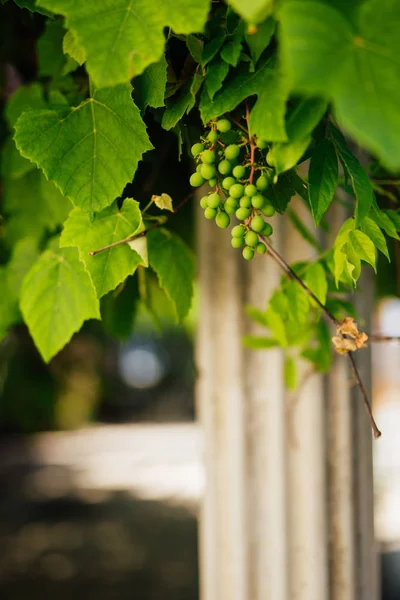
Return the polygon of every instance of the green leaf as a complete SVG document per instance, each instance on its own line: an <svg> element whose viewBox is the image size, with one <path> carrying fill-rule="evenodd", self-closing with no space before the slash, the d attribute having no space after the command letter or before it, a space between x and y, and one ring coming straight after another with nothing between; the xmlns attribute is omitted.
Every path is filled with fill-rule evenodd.
<svg viewBox="0 0 400 600"><path fill-rule="evenodd" d="M247 0L244 2L241 0L229 0L229 3L233 8L243 19L252 24L259 23L262 21L273 12L274 4L274 0Z"/></svg>
<svg viewBox="0 0 400 600"><path fill-rule="evenodd" d="M400 50L400 39L398 35L400 16L396 0L371 0L358 4L351 18L342 10L340 5L333 6L328 2L306 1L291 1L283 2L280 10L281 30L280 40L284 65L291 79L293 89L306 94L320 95L333 100L337 119L348 133L356 138L358 142L380 156L385 166L392 170L400 169L400 142L397 132L400 128L400 66L397 60Z"/></svg>
<svg viewBox="0 0 400 600"><path fill-rule="evenodd" d="M225 32L221 32L221 34L212 38L204 47L201 58L201 66L204 67L217 55L224 42L226 38Z"/></svg>
<svg viewBox="0 0 400 600"><path fill-rule="evenodd" d="M20 305L23 316L31 335L45 362L49 362L81 327L84 321L91 318L100 319L99 304L92 281L83 264L79 259L78 249L74 248L64 248L57 251L53 250L45 251L27 274L22 284Z"/></svg>
<svg viewBox="0 0 400 600"><path fill-rule="evenodd" d="M335 240L334 247L339 250L348 242L349 238L349 234L355 227L355 220L349 217L342 225L339 231Z"/></svg>
<svg viewBox="0 0 400 600"><path fill-rule="evenodd" d="M277 347L279 346L279 342L275 339L266 337L258 336L243 336L242 340L245 347L253 349L265 349Z"/></svg>
<svg viewBox="0 0 400 600"><path fill-rule="evenodd" d="M117 338L124 340L128 339L132 333L138 306L139 294L137 277L129 276L124 283L115 290L109 293L102 299L101 308L102 322L106 331Z"/></svg>
<svg viewBox="0 0 400 600"><path fill-rule="evenodd" d="M5 114L6 119L10 128L12 129L21 113L30 109L38 109L45 108L46 104L43 95L42 87L37 83L33 83L32 85L20 86L13 94L6 105Z"/></svg>
<svg viewBox="0 0 400 600"><path fill-rule="evenodd" d="M167 130L172 129L195 105L196 95L199 90L204 77L199 73L195 73L191 79L178 93L178 94L168 101L167 107L163 115L162 122L162 127Z"/></svg>
<svg viewBox="0 0 400 600"><path fill-rule="evenodd" d="M270 305L267 310L265 316L267 325L278 342L280 346L285 347L288 345L286 330L286 323L281 313L276 310Z"/></svg>
<svg viewBox="0 0 400 600"><path fill-rule="evenodd" d="M316 326L316 336L318 344L318 348L311 348L305 349L302 353L302 357L313 363L319 372L325 373L329 371L332 363L332 347L330 331L326 323L321 319Z"/></svg>
<svg viewBox="0 0 400 600"><path fill-rule="evenodd" d="M288 171L280 175L277 183L272 185L268 189L268 198L279 213L284 213L291 198L298 192L297 185L299 183L297 174L293 171Z"/></svg>
<svg viewBox="0 0 400 600"><path fill-rule="evenodd" d="M17 242L13 249L12 256L7 266L7 275L9 289L16 299L19 295L23 280L27 273L39 257L39 253L36 240L32 238L26 238Z"/></svg>
<svg viewBox="0 0 400 600"><path fill-rule="evenodd" d="M22 177L31 170L35 169L35 165L28 160L21 156L15 145L15 143L12 137L8 137L5 142L2 150L1 161L1 174L3 178L7 178L16 179Z"/></svg>
<svg viewBox="0 0 400 600"><path fill-rule="evenodd" d="M16 296L11 290L9 286L7 268L3 266L0 266L0 288L1 292L0 297L0 341L5 335L10 326L17 322L20 318Z"/></svg>
<svg viewBox="0 0 400 600"><path fill-rule="evenodd" d="M99 298L113 289L129 275L133 274L138 265L142 262L140 256L125 244L108 249L94 256L89 256L90 252L124 239L137 232L142 222L138 202L128 198L124 202L122 208L118 209L116 203L91 217L86 213L77 208L72 211L65 224L61 237L60 247L73 246L78 246L80 258L84 263L91 277Z"/></svg>
<svg viewBox="0 0 400 600"><path fill-rule="evenodd" d="M186 43L189 51L192 57L197 63L201 64L202 59L202 55L204 47L204 43L201 39L194 35L189 34L186 39Z"/></svg>
<svg viewBox="0 0 400 600"><path fill-rule="evenodd" d="M218 56L209 63L207 67L205 79L205 87L209 95L212 100L215 94L222 86L223 82L227 75L229 71L229 64L222 59L222 58Z"/></svg>
<svg viewBox="0 0 400 600"><path fill-rule="evenodd" d="M379 208L375 200L373 207L374 210L370 213L370 217L378 224L380 228L384 230L387 235L395 239L399 240L400 238L397 232L397 230L394 224L386 212L380 209Z"/></svg>
<svg viewBox="0 0 400 600"><path fill-rule="evenodd" d="M226 41L221 51L221 58L229 65L236 67L238 63L241 54L243 37L241 34L237 34L228 38L228 41Z"/></svg>
<svg viewBox="0 0 400 600"><path fill-rule="evenodd" d="M326 274L324 269L318 261L317 263L311 263L308 268L306 272L305 278L305 282L308 287L318 299L321 303L325 305L327 294L328 288L328 284Z"/></svg>
<svg viewBox="0 0 400 600"><path fill-rule="evenodd" d="M66 63L66 57L63 51L63 39L65 34L65 30L61 20L47 20L44 32L39 39L37 43L38 63L38 73L39 77L56 77L61 74Z"/></svg>
<svg viewBox="0 0 400 600"><path fill-rule="evenodd" d="M9 179L4 181L4 212L14 218L14 228L16 227L17 238L33 235L37 238L43 230L54 231L59 225L63 223L71 209L71 202L62 195L52 182L47 180L39 169L35 169L18 179ZM11 224L9 219L7 225Z"/></svg>
<svg viewBox="0 0 400 600"><path fill-rule="evenodd" d="M249 317L256 322L264 326L268 325L267 324L265 316L265 312L258 309L252 306L246 306L245 309L246 312Z"/></svg>
<svg viewBox="0 0 400 600"><path fill-rule="evenodd" d="M349 233L349 239L356 255L359 259L364 261L368 263L373 267L376 273L376 250L374 244L366 234L358 230L354 230Z"/></svg>
<svg viewBox="0 0 400 600"><path fill-rule="evenodd" d="M327 106L326 102L317 99L315 100L303 100L292 110L287 119L286 123L286 127L288 142L278 142L272 145L270 152L277 175L295 166L304 153L312 139L311 134L313 130L320 121L326 110Z"/></svg>
<svg viewBox="0 0 400 600"><path fill-rule="evenodd" d="M284 365L284 379L287 389L292 390L296 389L297 385L297 368L295 359L292 357L286 357Z"/></svg>
<svg viewBox="0 0 400 600"><path fill-rule="evenodd" d="M148 65L159 60L163 54L165 41L163 29L170 26L176 34L188 34L202 31L207 17L209 6L209 0L178 0L172 3L162 3L150 0L113 0L88 0L82 3L75 0L40 0L40 5L64 16L67 27L72 30L80 45L85 50L87 58L87 69L96 86L100 88L127 82L135 76L141 74Z"/></svg>
<svg viewBox="0 0 400 600"><path fill-rule="evenodd" d="M70 29L65 35L63 39L63 51L68 54L72 58L81 66L86 60L86 54L83 48L79 44L75 35Z"/></svg>
<svg viewBox="0 0 400 600"><path fill-rule="evenodd" d="M308 297L304 291L299 285L296 281L291 281L288 285L286 291L287 299L288 297L289 315L290 319L291 319L297 323L301 323L306 320L309 307L309 301Z"/></svg>
<svg viewBox="0 0 400 600"><path fill-rule="evenodd" d="M353 189L356 196L357 201L355 213L356 222L357 226L363 218L367 215L374 201L374 191L370 179L358 160L349 149L343 136L338 129L329 124L329 129L331 137L341 160L344 166L347 170L351 180Z"/></svg>
<svg viewBox="0 0 400 600"><path fill-rule="evenodd" d="M390 257L387 245L386 240L381 230L377 224L369 217L365 217L362 221L360 225L361 230L366 234L380 252L384 254L390 262Z"/></svg>
<svg viewBox="0 0 400 600"><path fill-rule="evenodd" d="M249 66L240 66L231 77L225 81L223 88L217 93L211 101L207 93L203 92L200 103L201 118L204 124L214 118L231 111L246 98L256 93L258 98L252 109L250 116L250 127L253 134L269 141L283 141L287 139L284 120L287 96L286 83L274 58L268 61L263 62L255 72L250 72Z"/></svg>
<svg viewBox="0 0 400 600"><path fill-rule="evenodd" d="M126 184L132 180L138 163L144 152L152 148L138 110L132 101L129 86L121 85L96 92L76 108L62 107L44 110L29 111L21 115L15 127L16 131L15 138L16 144L22 155L34 162L43 170L47 178L53 180L63 193L84 211L97 211L107 206L121 194Z"/></svg>
<svg viewBox="0 0 400 600"><path fill-rule="evenodd" d="M174 212L173 204L172 199L168 194L164 193L163 193L159 196L153 196L153 199L155 204L159 209L163 210L167 210L171 212Z"/></svg>
<svg viewBox="0 0 400 600"><path fill-rule="evenodd" d="M159 61L147 67L141 76L137 77L134 82L134 97L137 104L141 111L143 111L149 106L155 108L159 108L165 105L164 97L167 79L167 63L164 55Z"/></svg>
<svg viewBox="0 0 400 600"><path fill-rule="evenodd" d="M255 65L256 64L264 50L269 45L276 28L276 22L271 16L258 25L255 31L247 32L245 35L245 39L250 50L251 57Z"/></svg>
<svg viewBox="0 0 400 600"><path fill-rule="evenodd" d="M334 146L328 139L324 139L313 152L310 163L308 176L309 186L309 200L314 221L317 227L329 206L334 196L338 181L338 164L336 152Z"/></svg>
<svg viewBox="0 0 400 600"><path fill-rule="evenodd" d="M37 6L36 0L14 0L15 4L21 8L25 8L31 12L36 12L43 15L53 17L52 13L42 9L41 8Z"/></svg>
<svg viewBox="0 0 400 600"><path fill-rule="evenodd" d="M183 241L176 235L164 229L155 229L147 233L149 261L150 265L157 274L161 288L163 288L167 295L174 305L178 320L182 320L187 315L189 311L193 294L194 262L192 253Z"/></svg>

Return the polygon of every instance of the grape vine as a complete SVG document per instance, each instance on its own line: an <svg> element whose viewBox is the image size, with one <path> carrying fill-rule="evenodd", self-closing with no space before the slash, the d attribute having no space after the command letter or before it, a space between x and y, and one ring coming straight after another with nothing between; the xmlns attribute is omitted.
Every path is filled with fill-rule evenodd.
<svg viewBox="0 0 400 600"><path fill-rule="evenodd" d="M100 319L109 324L108 312L122 305L117 300L133 288L139 291L130 304L142 303L152 312L150 288L159 286L180 322L191 309L195 266L186 220L193 196L200 202L205 218L221 229L231 228L232 251L238 250L245 261L272 259L284 272L279 286L261 307L247 308L249 316L265 327L266 335L248 337L243 341L251 348L281 347L289 364L287 386L297 386L293 357L301 357L323 374L330 369L334 350L347 356L372 421L375 435L379 435L353 356L366 345L367 337L355 324L356 315L351 300L364 266L368 265L390 282L396 281L400 217L398 208L400 160L400 67L392 58L400 53L400 10L395 0L366 0L360 4L326 0L234 1L184 0L169 6L150 0L132 10L126 1L0 0L0 29L5 42L0 52L2 112L1 122L0 339L6 339L12 329L24 323L44 360L49 363L88 319ZM288 264L275 248L273 219L289 220L313 251L314 259ZM341 205L344 217L338 227L330 218L332 207ZM301 217L293 197L309 212L314 228ZM118 336L131 336L133 322L120 318L130 326L114 330ZM369 342L387 339L369 332Z"/></svg>

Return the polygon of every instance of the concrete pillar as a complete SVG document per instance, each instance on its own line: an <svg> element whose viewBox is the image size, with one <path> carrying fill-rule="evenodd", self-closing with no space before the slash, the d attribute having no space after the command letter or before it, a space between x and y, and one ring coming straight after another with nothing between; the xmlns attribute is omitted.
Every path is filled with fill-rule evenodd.
<svg viewBox="0 0 400 600"><path fill-rule="evenodd" d="M207 481L200 519L200 566L201 600L377 600L376 565L373 536L371 432L357 390L353 390L345 359L338 357L328 377L313 374L308 378L297 396L286 393L283 381L283 361L281 350L244 350L241 339L243 335L267 331L249 320L243 309L247 303L263 309L271 292L278 283L283 273L266 255L248 263L230 245L230 234L198 216L198 244L200 291L200 320L197 343L198 382L197 387L198 416L204 433L204 457ZM275 220L273 243L289 261L313 256L296 233L279 215ZM356 357L368 385L369 354L365 351ZM365 316L371 307L364 293L362 312ZM304 364L299 367L304 374L309 367Z"/></svg>

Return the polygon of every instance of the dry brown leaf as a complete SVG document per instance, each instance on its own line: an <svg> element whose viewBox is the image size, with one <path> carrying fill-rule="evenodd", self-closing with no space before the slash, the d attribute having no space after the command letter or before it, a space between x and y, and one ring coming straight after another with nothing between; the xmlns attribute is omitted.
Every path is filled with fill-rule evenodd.
<svg viewBox="0 0 400 600"><path fill-rule="evenodd" d="M340 354L344 354L353 351L357 350L357 346L355 341L350 339L343 338L341 337L335 336L331 339L335 347L336 352Z"/></svg>
<svg viewBox="0 0 400 600"><path fill-rule="evenodd" d="M331 339L338 353L343 354L363 348L367 346L368 335L363 332L359 332L357 324L352 317L345 317L341 324L337 326L337 332L340 336L336 336Z"/></svg>
<svg viewBox="0 0 400 600"><path fill-rule="evenodd" d="M360 334L360 333L358 329L357 324L354 320L354 318L349 317L345 317L340 325L337 326L337 333L340 334L344 335L348 335L354 338L357 338Z"/></svg>

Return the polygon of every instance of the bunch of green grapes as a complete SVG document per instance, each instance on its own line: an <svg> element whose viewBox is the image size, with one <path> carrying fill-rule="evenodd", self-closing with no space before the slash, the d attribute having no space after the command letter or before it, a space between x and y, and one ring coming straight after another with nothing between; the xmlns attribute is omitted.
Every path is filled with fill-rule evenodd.
<svg viewBox="0 0 400 600"><path fill-rule="evenodd" d="M270 236L274 228L264 219L274 215L275 209L265 194L273 178L273 170L267 166L262 151L268 146L261 140L252 140L253 155L250 150L250 141L243 131L231 132L231 122L227 119L221 119L212 123L208 134L191 148L192 155L198 164L196 170L190 177L190 184L194 187L200 187L207 181L210 188L210 192L199 201L207 219L214 219L218 227L227 228L231 223L231 217L234 216L241 223L232 227L232 247L242 249L243 258L250 261L256 252L263 254L267 251L259 236ZM233 137L238 143L224 143L227 137ZM228 136L228 132L237 134Z"/></svg>

